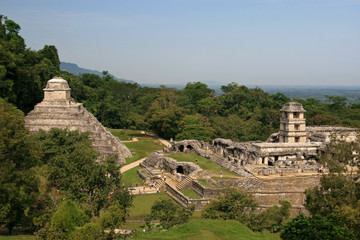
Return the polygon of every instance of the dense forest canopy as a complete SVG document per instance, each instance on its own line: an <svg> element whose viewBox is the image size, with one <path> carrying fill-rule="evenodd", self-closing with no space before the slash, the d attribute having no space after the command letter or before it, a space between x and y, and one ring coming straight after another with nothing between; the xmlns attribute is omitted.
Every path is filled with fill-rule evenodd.
<svg viewBox="0 0 360 240"><path fill-rule="evenodd" d="M43 95L42 90L45 86L47 81L59 72L59 65L60 63L56 47L54 46L44 46L44 48L38 51L34 51L28 48L26 48L25 41L19 34L20 26L13 21L4 16L0 15L0 97L14 104L20 109L26 113L33 109L34 105L42 100Z"/></svg>
<svg viewBox="0 0 360 240"><path fill-rule="evenodd" d="M86 108L94 114L103 125L112 128L126 128L148 130L153 131L160 136L173 140L194 139L209 141L216 137L229 138L237 141L264 140L272 133L278 131L280 114L279 109L287 102L292 100L282 93L271 94L265 93L261 88L250 88L234 83L220 87L225 94L218 95L204 83L198 82L189 82L184 89L180 90L165 87L157 88L142 87L138 84L116 81L105 70L102 76L86 73L77 76L59 69L59 57L55 46L46 46L37 52L26 47L24 39L19 35L20 26L5 16L0 16L0 97L13 104L26 113L33 109L34 105L41 101L43 97L43 89L49 79L56 75L60 75L69 82L72 92L72 97L78 102L82 102ZM340 125L354 127L360 127L360 104L346 104L346 97L336 97L328 96L329 103L325 104L316 99L292 99L302 103L306 111L307 125Z"/></svg>

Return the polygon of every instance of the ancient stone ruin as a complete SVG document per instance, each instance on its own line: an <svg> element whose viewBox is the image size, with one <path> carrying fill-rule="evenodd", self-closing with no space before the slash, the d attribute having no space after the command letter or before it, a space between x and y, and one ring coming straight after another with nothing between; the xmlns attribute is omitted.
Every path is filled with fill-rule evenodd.
<svg viewBox="0 0 360 240"><path fill-rule="evenodd" d="M350 142L357 139L360 129L332 126L326 126L306 127L305 111L301 103L289 102L281 109L282 115L280 121L280 131L271 135L266 142L235 142L229 139L216 138L210 143L194 140L188 140L171 142L172 146L163 150L167 153L193 153L206 158L243 177L238 179L227 179L216 181L209 177L206 182L215 188L206 187L196 181L196 177L207 178L200 173L191 180L191 185L189 179L184 176L188 181L187 186L203 198L197 202L184 197L180 192L164 184L165 188L175 200L186 206L190 203L195 204L199 208L211 198L227 190L221 186L241 187L250 191L260 204L260 208L265 208L273 205L277 205L279 200L288 200L292 205L292 212L293 216L305 211L304 205L305 199L305 188L312 188L319 185L320 175L318 171L321 166L318 158L333 138L340 138ZM155 167L161 163L161 158L152 158L151 165ZM171 164L177 167L177 162ZM190 173L184 172L185 175Z"/></svg>
<svg viewBox="0 0 360 240"><path fill-rule="evenodd" d="M247 176L250 174L265 175L269 175L285 173L316 172L320 166L317 161L318 156L334 136L344 138L348 141L354 141L357 137L358 133L358 129L332 126L326 126L306 127L306 120L304 116L305 111L300 103L294 102L289 102L281 109L282 115L280 122L280 131L271 135L269 139L265 142L235 142L229 139L216 138L209 144L194 140L187 140L172 143L172 147L164 150L167 152L192 152L207 158L228 169L240 175Z"/></svg>
<svg viewBox="0 0 360 240"><path fill-rule="evenodd" d="M148 165L146 166L159 169L163 169L173 174L173 175L180 174L190 175L191 176L196 174L202 170L199 166L194 163L190 162L179 162L173 159L168 157L165 157L161 154L156 152L151 155L147 157L143 163L143 165Z"/></svg>
<svg viewBox="0 0 360 240"><path fill-rule="evenodd" d="M290 102L286 104L280 111L282 112L282 116L280 120L279 142L284 143L291 143L306 142L306 121L304 115L305 111L300 103L294 102Z"/></svg>
<svg viewBox="0 0 360 240"><path fill-rule="evenodd" d="M42 102L36 105L32 111L25 117L25 124L30 130L30 132L38 132L40 129L48 131L52 128L56 128L74 130L78 130L83 132L88 131L92 133L93 143L94 148L101 154L100 158L109 155L117 155L120 164L125 163L125 158L133 157L128 148L116 137L111 134L109 130L102 125L91 113L86 110L82 103L77 103L71 98L70 91L67 81L59 77L54 77L53 79L49 80L45 89L44 90L44 98Z"/></svg>

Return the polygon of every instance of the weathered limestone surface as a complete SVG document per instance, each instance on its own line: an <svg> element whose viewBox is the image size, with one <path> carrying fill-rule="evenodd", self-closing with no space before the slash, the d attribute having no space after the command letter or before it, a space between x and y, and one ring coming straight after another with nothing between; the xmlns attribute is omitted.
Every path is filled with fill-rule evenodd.
<svg viewBox="0 0 360 240"><path fill-rule="evenodd" d="M304 116L304 112L306 112L301 104L296 102L290 102L286 103L280 111L282 112L282 116L280 119L280 127L279 142L286 143L302 142L306 142L306 121Z"/></svg>
<svg viewBox="0 0 360 240"><path fill-rule="evenodd" d="M195 140L182 140L184 141L179 141L171 142L171 147L169 148L165 148L164 151L167 152L174 152L179 153L177 152L191 153L195 153L202 156L205 155L206 155L206 143L201 141Z"/></svg>
<svg viewBox="0 0 360 240"><path fill-rule="evenodd" d="M153 167L159 169L165 169L165 170L174 174L179 173L188 175L192 176L203 170L199 167L199 166L194 163L190 162L179 162L174 159L166 157L165 157L161 154L157 152L155 152L144 160L143 164L144 163L148 166Z"/></svg>
<svg viewBox="0 0 360 240"><path fill-rule="evenodd" d="M70 96L70 89L66 80L56 77L53 79L49 80L45 89L44 90L44 98L42 102L36 105L34 109L25 117L25 124L30 130L30 132L36 132L41 129L47 131L53 128L67 129L71 130L88 131L92 133L93 143L94 148L100 152L101 156L117 154L119 163L125 163L125 158L132 157L131 153L127 147L116 137L111 134L109 130L102 125L91 113L86 110L82 103L76 103Z"/></svg>
<svg viewBox="0 0 360 240"><path fill-rule="evenodd" d="M339 138L340 137L344 137L346 141L350 142L351 141L355 141L357 137L357 136L360 132L359 129L353 128L334 126L311 126L313 127L308 127L306 128L308 141L315 142L323 142L325 143L330 142L332 136Z"/></svg>

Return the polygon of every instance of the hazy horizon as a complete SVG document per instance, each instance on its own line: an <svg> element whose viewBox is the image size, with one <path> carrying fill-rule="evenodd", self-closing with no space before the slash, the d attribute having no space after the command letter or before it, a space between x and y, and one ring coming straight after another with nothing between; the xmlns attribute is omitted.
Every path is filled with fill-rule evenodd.
<svg viewBox="0 0 360 240"><path fill-rule="evenodd" d="M106 70L120 78L132 80L141 84L180 84L186 82L216 82L226 84L234 81L239 84L259 86L269 85L292 86L360 86L360 0L354 0L226 0L161 0L155 1L137 0L127 1L121 0L101 1L1 0L1 13L21 26L20 34L25 40L27 47L37 50L43 48L44 44L57 46L61 61L75 63L80 67L102 71Z"/></svg>

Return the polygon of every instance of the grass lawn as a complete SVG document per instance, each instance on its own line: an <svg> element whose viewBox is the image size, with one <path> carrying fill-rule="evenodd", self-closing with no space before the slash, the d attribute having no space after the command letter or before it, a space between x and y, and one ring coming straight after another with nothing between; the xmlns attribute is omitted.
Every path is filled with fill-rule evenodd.
<svg viewBox="0 0 360 240"><path fill-rule="evenodd" d="M151 208L154 203L156 200L161 198L166 199L171 199L171 198L168 194L161 192L162 193L152 194L146 194L136 195L135 194L133 203L134 207L130 208L130 215L129 219L132 220L143 220L145 216L151 212Z"/></svg>
<svg viewBox="0 0 360 240"><path fill-rule="evenodd" d="M226 220L199 219L195 219L183 225L159 232L153 232L139 233L137 237L134 237L134 239L180 239L189 240L196 239L217 240L222 239L227 240L227 239L231 240L235 239L240 240L267 240L280 239L279 234L263 233L255 233L239 222L234 220Z"/></svg>
<svg viewBox="0 0 360 240"><path fill-rule="evenodd" d="M197 219L201 218L202 211L194 211L191 217L189 218L192 219Z"/></svg>
<svg viewBox="0 0 360 240"><path fill-rule="evenodd" d="M137 182L139 186L142 186L144 183L141 178L137 175L137 171L139 168L138 166L127 171L122 174L122 179L121 179L125 186L128 187L132 186L136 186L136 184Z"/></svg>
<svg viewBox="0 0 360 240"><path fill-rule="evenodd" d="M197 179L198 182L205 187L213 187L213 186L209 184L206 180L207 179Z"/></svg>
<svg viewBox="0 0 360 240"><path fill-rule="evenodd" d="M129 149L133 154L133 158L127 158L126 161L127 164L138 160L148 156L154 152L156 150L162 150L165 146L161 144L159 140L150 138L138 138L139 141L133 142L126 142L124 143Z"/></svg>
<svg viewBox="0 0 360 240"><path fill-rule="evenodd" d="M239 178L240 177L241 179L242 176L236 177L238 178L224 176L221 178L218 176L212 176L211 178L216 181L222 180L235 179L235 180Z"/></svg>
<svg viewBox="0 0 360 240"><path fill-rule="evenodd" d="M214 186L210 184L205 180L207 179L197 179L198 182L205 187L218 188L228 188L233 187L229 185L219 186Z"/></svg>
<svg viewBox="0 0 360 240"><path fill-rule="evenodd" d="M240 178L240 176L224 168L208 159L202 157L197 155L198 154L192 154L180 153L178 154L171 154L167 156L174 159L175 159L179 161L196 163L196 159L198 159L198 164L202 169L211 171L214 176L220 176L220 172L222 171L223 173L223 177L232 178Z"/></svg>
<svg viewBox="0 0 360 240"><path fill-rule="evenodd" d="M202 199L200 198L202 197L197 194L191 189L184 189L186 190L182 190L181 193L182 193L186 196L191 199Z"/></svg>
<svg viewBox="0 0 360 240"><path fill-rule="evenodd" d="M33 240L34 238L34 236L32 235L14 235L8 236L0 235L0 240Z"/></svg>
<svg viewBox="0 0 360 240"><path fill-rule="evenodd" d="M127 222L122 225L121 226L122 229L133 230L142 231L144 229L145 225L145 224L146 223L138 221L140 222Z"/></svg>
<svg viewBox="0 0 360 240"><path fill-rule="evenodd" d="M130 137L130 141L133 137L140 137L145 135L141 133L141 130L133 130L113 129L109 129L112 134L117 137L121 140L124 141L128 141Z"/></svg>

